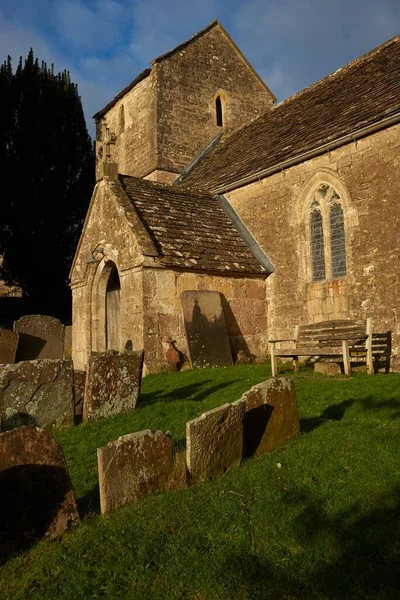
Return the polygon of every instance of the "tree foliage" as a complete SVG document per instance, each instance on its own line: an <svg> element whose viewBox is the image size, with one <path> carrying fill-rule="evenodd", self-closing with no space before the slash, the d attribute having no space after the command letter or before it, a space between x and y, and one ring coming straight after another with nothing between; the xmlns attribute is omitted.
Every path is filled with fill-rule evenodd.
<svg viewBox="0 0 400 600"><path fill-rule="evenodd" d="M1 186L0 235L0 253L4 259L0 272L0 276L8 285L19 285L31 311L50 314L65 319L70 315L70 292L68 286L68 275L94 184L94 154L92 142L87 132L81 102L76 85L72 83L68 72L54 74L53 64L50 70L43 61L40 66L31 49L24 63L21 57L17 70L13 72L10 56L0 68L0 164Z"/></svg>

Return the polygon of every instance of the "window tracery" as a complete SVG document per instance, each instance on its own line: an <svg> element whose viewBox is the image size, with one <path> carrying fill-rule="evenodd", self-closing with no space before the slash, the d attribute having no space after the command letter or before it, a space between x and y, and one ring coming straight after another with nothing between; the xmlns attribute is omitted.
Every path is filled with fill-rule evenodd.
<svg viewBox="0 0 400 600"><path fill-rule="evenodd" d="M344 213L341 199L336 189L324 183L318 186L312 195L312 199L310 203L308 216L309 222L311 281L315 282L345 277L347 273L346 246Z"/></svg>

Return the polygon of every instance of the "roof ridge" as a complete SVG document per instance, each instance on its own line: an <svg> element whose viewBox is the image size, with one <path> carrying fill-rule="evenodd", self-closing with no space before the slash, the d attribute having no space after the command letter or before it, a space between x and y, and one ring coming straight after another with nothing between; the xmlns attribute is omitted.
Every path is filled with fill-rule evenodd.
<svg viewBox="0 0 400 600"><path fill-rule="evenodd" d="M370 59L390 45L396 42L400 41L400 35L397 35L389 40L340 67L331 73L318 80L278 103L271 107L271 111L273 111L285 104L295 99L325 83L328 80L333 79L340 74L342 74ZM264 115L261 115L257 118L261 118Z"/></svg>
<svg viewBox="0 0 400 600"><path fill-rule="evenodd" d="M157 62L166 58L183 47L186 46L205 33L209 30L216 25L220 25L219 20L215 19L205 27L189 38L183 42L182 42L170 50L160 55L152 60L149 65L153 66Z"/></svg>
<svg viewBox="0 0 400 600"><path fill-rule="evenodd" d="M170 184L137 177L129 175L123 174L118 174L118 179L125 179L132 180L140 185L144 185L150 187L164 190L166 189L176 194L179 193L179 194L183 193L187 195L211 198L214 198L214 194L206 190L205 191L194 188L184 188L179 186L175 186Z"/></svg>

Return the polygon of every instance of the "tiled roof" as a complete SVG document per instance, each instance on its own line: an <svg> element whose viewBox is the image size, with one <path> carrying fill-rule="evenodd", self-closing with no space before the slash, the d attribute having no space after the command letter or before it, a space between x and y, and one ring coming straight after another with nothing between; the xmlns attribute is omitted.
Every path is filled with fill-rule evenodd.
<svg viewBox="0 0 400 600"><path fill-rule="evenodd" d="M185 178L183 185L215 191L290 159L375 123L400 111L400 35L277 105L254 121L221 140L218 146L203 159Z"/></svg>
<svg viewBox="0 0 400 600"><path fill-rule="evenodd" d="M259 263L235 228L227 215L213 196L206 193L200 193L119 174L119 180L150 236L158 253L157 261L166 266L195 270L252 274L268 274L267 270Z"/></svg>

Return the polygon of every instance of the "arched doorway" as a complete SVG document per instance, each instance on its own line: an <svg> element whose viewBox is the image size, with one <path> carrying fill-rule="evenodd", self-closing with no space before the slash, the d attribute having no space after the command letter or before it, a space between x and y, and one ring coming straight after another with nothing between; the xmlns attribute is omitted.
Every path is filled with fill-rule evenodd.
<svg viewBox="0 0 400 600"><path fill-rule="evenodd" d="M106 292L106 348L108 349L119 350L120 342L120 281L117 268L116 268L115 264L112 264L107 283Z"/></svg>

